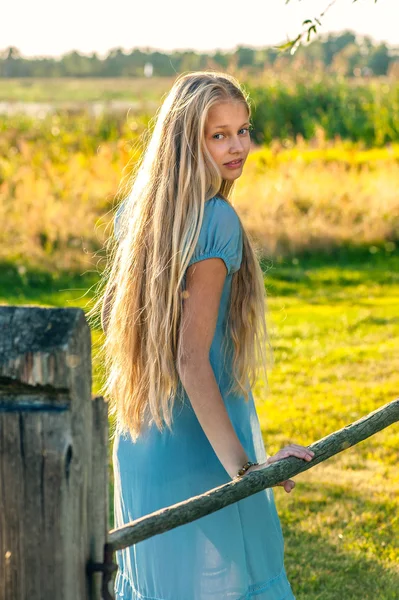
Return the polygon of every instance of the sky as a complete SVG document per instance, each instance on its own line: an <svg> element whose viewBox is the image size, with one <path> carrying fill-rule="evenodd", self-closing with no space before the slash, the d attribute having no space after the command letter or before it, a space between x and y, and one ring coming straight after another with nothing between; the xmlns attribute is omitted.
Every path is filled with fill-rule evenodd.
<svg viewBox="0 0 399 600"><path fill-rule="evenodd" d="M59 56L72 50L87 54L95 52L103 58L111 48L120 47L128 51L134 48L148 48L169 51L175 49L189 49L205 51L234 49L237 45L260 47L276 45L293 38L302 30L302 22L306 19L318 17L332 0L290 0L287 5L285 0L149 0L113 0L107 3L96 0L69 0L63 3L52 0L11 0L2 7L2 26L0 32L0 51L11 45L17 47L24 56ZM384 41L393 46L399 46L399 31L397 15L398 0L340 0L336 0L323 17L319 34L350 29L358 33L372 37L376 41Z"/></svg>

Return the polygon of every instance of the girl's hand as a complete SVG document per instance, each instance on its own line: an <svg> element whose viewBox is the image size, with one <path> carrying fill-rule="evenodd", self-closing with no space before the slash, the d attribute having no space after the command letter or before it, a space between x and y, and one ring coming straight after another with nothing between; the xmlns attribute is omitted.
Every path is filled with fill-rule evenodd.
<svg viewBox="0 0 399 600"><path fill-rule="evenodd" d="M252 466L247 470L245 474L257 470L261 469L267 466L272 463L288 457L290 456L294 456L305 459L307 461L311 460L314 457L315 453L307 448L303 446L296 444L291 444L286 446L280 450L274 455L267 458L266 462L256 466ZM286 492L289 493L295 486L294 480L288 479L275 485L283 486Z"/></svg>

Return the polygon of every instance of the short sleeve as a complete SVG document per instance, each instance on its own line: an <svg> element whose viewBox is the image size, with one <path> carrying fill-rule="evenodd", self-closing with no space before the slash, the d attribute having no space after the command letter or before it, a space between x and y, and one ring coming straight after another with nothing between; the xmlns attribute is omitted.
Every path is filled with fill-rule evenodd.
<svg viewBox="0 0 399 600"><path fill-rule="evenodd" d="M242 230L239 218L233 207L226 201L218 197L214 197L205 203L204 216L198 240L193 254L189 262L188 266L207 258L218 257L224 261L229 275L235 272L240 268L242 257Z"/></svg>

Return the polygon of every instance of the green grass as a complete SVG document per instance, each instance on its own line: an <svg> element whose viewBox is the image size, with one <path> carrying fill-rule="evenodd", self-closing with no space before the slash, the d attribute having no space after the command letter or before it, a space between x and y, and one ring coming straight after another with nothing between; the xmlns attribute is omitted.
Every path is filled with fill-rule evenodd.
<svg viewBox="0 0 399 600"><path fill-rule="evenodd" d="M160 101L161 96L172 86L175 77L133 78L52 78L28 77L26 78L0 78L0 101L37 102L89 102L115 100L137 101L141 103L147 101Z"/></svg>
<svg viewBox="0 0 399 600"><path fill-rule="evenodd" d="M349 251L344 254L309 256L274 264L264 261L269 304L268 322L276 362L269 376L270 394L261 398L260 385L255 385L254 392L267 451L271 455L290 442L307 445L352 422L399 396L399 253ZM287 572L298 600L397 600L399 585L399 475L398 468L399 428L397 424L295 477L296 487L289 495L280 487L273 488L285 538ZM38 304L52 306L79 306L86 310L97 276L93 272L83 276L32 272L21 273L10 263L0 266L0 302L12 304ZM94 395L102 377L98 357L94 351ZM100 331L93 331L93 347L100 340ZM112 503L112 474L111 470L110 497Z"/></svg>
<svg viewBox="0 0 399 600"><path fill-rule="evenodd" d="M335 256L327 264L324 259L300 260L296 266L274 266L265 280L269 295L269 322L276 361L269 378L270 392L266 399L257 395L258 411L267 451L271 455L290 442L307 445L358 419L399 396L399 257L382 255L351 257L351 263L334 264ZM399 441L399 428L396 424L297 477L295 490L288 495L280 486L274 489L285 536L287 570L298 600L334 600L338 597L362 600L370 599L389 600L398 598L399 572L399 473L397 468Z"/></svg>

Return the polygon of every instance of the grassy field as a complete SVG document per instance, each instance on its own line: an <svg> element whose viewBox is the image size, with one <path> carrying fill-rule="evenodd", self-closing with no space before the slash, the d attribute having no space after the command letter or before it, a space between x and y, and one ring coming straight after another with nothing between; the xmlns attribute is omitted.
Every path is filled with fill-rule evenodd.
<svg viewBox="0 0 399 600"><path fill-rule="evenodd" d="M268 320L275 356L275 364L270 374L270 392L267 398L261 396L256 386L254 392L267 451L271 455L290 441L307 445L353 421L399 396L399 252L369 254L367 250L363 253L356 251L321 259L313 257L263 264L270 309ZM298 600L335 600L339 597L352 600L396 600L399 583L399 476L397 465L399 442L399 432L397 424L296 477L296 488L288 496L281 487L275 488L276 501L285 535L287 572ZM79 306L86 311L97 275L72 276L17 270L12 263L0 266L0 302L13 304L30 303L51 306ZM102 377L98 348L102 333L93 330L94 393L97 393ZM112 503L112 469L110 464L110 498Z"/></svg>
<svg viewBox="0 0 399 600"><path fill-rule="evenodd" d="M141 101L154 100L159 100L164 93L171 87L175 78L154 78L150 80L143 77L141 78L29 78L0 78L0 101L7 102L47 102L51 103L58 102L89 102L113 100Z"/></svg>
<svg viewBox="0 0 399 600"><path fill-rule="evenodd" d="M141 128L145 125L134 120L123 125L102 120L93 121L86 114L75 119L63 117L51 118L38 125L36 121L11 119L3 124L4 135L0 135L0 221L5 224L0 230L0 259L53 270L76 269L80 271L96 268L96 258L101 257L104 243L111 231L109 226L113 209L128 188L129 174L139 150L139 136L131 127ZM341 142L332 144L317 138L310 143L287 148L277 141L268 148L253 148L236 191L234 202L248 231L258 240L264 254L282 258L306 251L326 250L344 246L369 245L394 250L398 241L399 223L399 146L382 149L362 150L353 144ZM103 141L102 135L115 139Z"/></svg>
<svg viewBox="0 0 399 600"><path fill-rule="evenodd" d="M380 258L340 265L299 265L295 268L277 269L270 283L272 327L277 360L271 376L271 395L258 409L266 446L270 454L291 441L306 445L352 422L399 396L399 293L398 256L385 260ZM299 600L333 600L337 598L393 600L398 597L399 571L399 521L398 517L399 477L398 468L399 429L396 425L298 476L296 489L289 495L277 487L276 496L285 532L288 571Z"/></svg>
<svg viewBox="0 0 399 600"><path fill-rule="evenodd" d="M276 362L269 376L270 392L265 398L259 381L254 390L266 448L271 455L290 442L307 445L352 422L399 396L399 199L399 146L395 144L376 149L340 140L326 141L322 129L311 141L274 140L267 148L254 146L236 190L233 202L247 230L260 248L269 300L269 326ZM79 109L76 113L47 114L39 119L28 116L0 116L0 303L89 308L104 261L106 239L111 233L112 214L140 148L140 134L147 127L149 114L131 111L128 116L95 116ZM280 487L274 489L285 537L287 572L298 600L399 600L399 473L398 468L399 428L398 424L296 477L296 489L289 495ZM90 102L114 100L157 102L172 83L167 80L142 80L30 80L0 81L0 101L53 102ZM103 376L99 346L103 332L92 330L94 394L98 394ZM110 523L112 527L112 467L110 463Z"/></svg>
<svg viewBox="0 0 399 600"><path fill-rule="evenodd" d="M34 268L83 271L97 269L97 259L101 261L113 209L129 190L129 177L144 144L143 136L155 109L145 111L143 102L159 102L171 82L160 78L148 81L144 78L136 80L0 80L0 99L19 97L23 101L72 101L86 106L41 115L0 115L0 222L0 260ZM263 254L279 260L305 252L326 251L345 246L359 247L368 245L371 251L395 252L399 239L399 202L397 191L399 184L399 144L390 144L380 148L367 148L360 142L325 139L325 130L319 127L308 142L298 135L295 139L275 139L266 147L253 145L234 199L247 230L258 240ZM94 102L123 99L125 93L132 101L142 102L140 111L98 114L91 112L90 107Z"/></svg>
<svg viewBox="0 0 399 600"><path fill-rule="evenodd" d="M234 73L250 96L253 112L254 138L258 144L269 144L275 139L294 139L299 135L310 141L321 126L329 139L342 138L364 143L369 147L378 147L397 142L399 133L398 81L393 77L361 78L349 78L316 71L311 75L307 69L284 69L279 72L268 70L252 76L243 69ZM170 89L178 73L171 77L133 78L20 78L0 79L0 112L13 111L18 107L41 117L41 113L67 108L73 111L93 103L96 111L102 105L107 111L112 110L135 112L154 112L162 97Z"/></svg>

